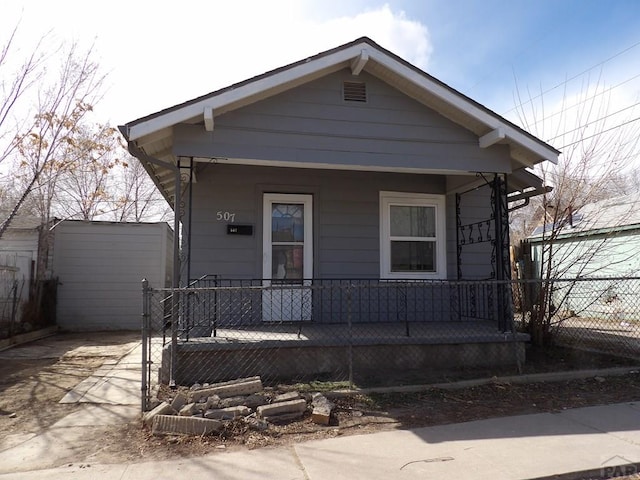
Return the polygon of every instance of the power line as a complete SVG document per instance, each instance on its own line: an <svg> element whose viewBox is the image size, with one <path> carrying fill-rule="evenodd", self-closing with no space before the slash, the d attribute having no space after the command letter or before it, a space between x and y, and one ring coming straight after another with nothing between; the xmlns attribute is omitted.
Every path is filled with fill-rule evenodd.
<svg viewBox="0 0 640 480"><path fill-rule="evenodd" d="M530 103L534 100L560 87L600 66L620 56L636 47L640 45L640 40L632 45L604 60L583 71L545 91L531 98L525 102L523 102L518 105L513 107L505 112L501 114L503 116L519 108L528 103Z"/></svg>
<svg viewBox="0 0 640 480"><path fill-rule="evenodd" d="M573 108L577 107L606 93L608 93L617 88L635 79L640 78L640 73L639 73L615 85L601 91L583 100L552 114L548 115L548 116L533 122L532 125L536 125L544 121L556 116L560 115L569 110Z"/></svg>
<svg viewBox="0 0 640 480"><path fill-rule="evenodd" d="M636 103L621 109L615 112L611 113L587 123L579 125L579 126L571 130L566 131L561 134L555 136L544 141L548 142L564 136L570 133L587 127L594 124L602 121L610 117L640 105L640 102L636 102Z"/></svg>
<svg viewBox="0 0 640 480"><path fill-rule="evenodd" d="M610 128L593 134L570 143L556 148L560 150L561 149L577 144L602 134L616 129L637 121L640 120L640 116L636 118Z"/></svg>

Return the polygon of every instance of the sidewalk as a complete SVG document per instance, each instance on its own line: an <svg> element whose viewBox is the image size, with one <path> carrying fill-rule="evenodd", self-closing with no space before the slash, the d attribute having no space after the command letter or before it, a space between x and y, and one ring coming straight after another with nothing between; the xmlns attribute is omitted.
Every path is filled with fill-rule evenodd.
<svg viewBox="0 0 640 480"><path fill-rule="evenodd" d="M207 456L174 460L112 465L75 464L70 461L68 467L40 470L38 464L51 464L51 455L73 458L73 447L89 433L88 427L96 424L125 423L139 415L140 373L138 346L118 362L106 365L76 387L62 401L86 403L84 408L62 419L44 433L0 453L0 471L18 470L10 467L28 462L33 469L27 472L0 474L0 479L51 479L68 478L93 480L99 479L138 480L170 478L255 479L415 479L419 478L522 479L541 478L588 470L597 472L622 474L626 471L615 466L640 462L640 402L574 409L560 412L508 417L417 429L388 431L373 434L348 436L307 442L287 447L216 453Z"/></svg>
<svg viewBox="0 0 640 480"><path fill-rule="evenodd" d="M402 431L393 431L307 442L292 447L217 454L188 459L116 465L71 466L56 469L1 475L0 479L56 479L61 478L139 480L173 478L252 479L423 479L427 478L516 479L530 479L587 470L621 473L621 469L614 471L615 466L640 461L640 406L633 404L612 405L569 410L556 414L540 414L510 417Z"/></svg>

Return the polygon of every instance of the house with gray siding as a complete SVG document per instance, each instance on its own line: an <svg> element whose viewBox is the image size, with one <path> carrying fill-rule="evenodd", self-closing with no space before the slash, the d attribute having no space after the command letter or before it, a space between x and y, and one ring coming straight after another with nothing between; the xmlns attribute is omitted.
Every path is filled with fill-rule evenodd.
<svg viewBox="0 0 640 480"><path fill-rule="evenodd" d="M182 224L182 256L176 250L173 286L217 285L216 310L210 310L203 321L190 314L182 318L181 334L189 330L189 322L206 322L205 334L215 336L224 325L265 325L283 322L318 325L345 322L348 315L354 323L433 322L468 321L479 315L492 322L491 332L509 329L507 304L486 303L487 296L448 282L508 279L509 275L508 248L508 208L545 190L541 180L526 170L541 162L557 162L559 151L365 37L353 42L130 122L120 127L132 154L139 159L174 210L177 224Z"/></svg>

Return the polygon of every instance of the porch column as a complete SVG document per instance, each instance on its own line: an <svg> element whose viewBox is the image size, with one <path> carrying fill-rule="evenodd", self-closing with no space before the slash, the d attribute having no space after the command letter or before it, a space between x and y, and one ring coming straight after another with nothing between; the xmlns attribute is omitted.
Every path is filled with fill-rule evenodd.
<svg viewBox="0 0 640 480"><path fill-rule="evenodd" d="M509 225L507 191L507 182L506 173L502 177L498 173L494 177L492 188L492 197L495 232L495 277L498 282L497 287L498 298L497 299L498 327L503 331L507 331L511 329L511 303L510 286L508 282L511 278L511 271L509 259Z"/></svg>

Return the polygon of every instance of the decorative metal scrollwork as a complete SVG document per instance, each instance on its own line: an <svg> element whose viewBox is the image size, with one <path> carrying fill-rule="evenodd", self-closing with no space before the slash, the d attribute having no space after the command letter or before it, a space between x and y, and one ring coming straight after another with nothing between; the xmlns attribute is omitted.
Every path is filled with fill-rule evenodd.
<svg viewBox="0 0 640 480"><path fill-rule="evenodd" d="M459 243L463 245L487 242L493 240L492 229L492 224L493 220L487 220L478 222L459 226Z"/></svg>

